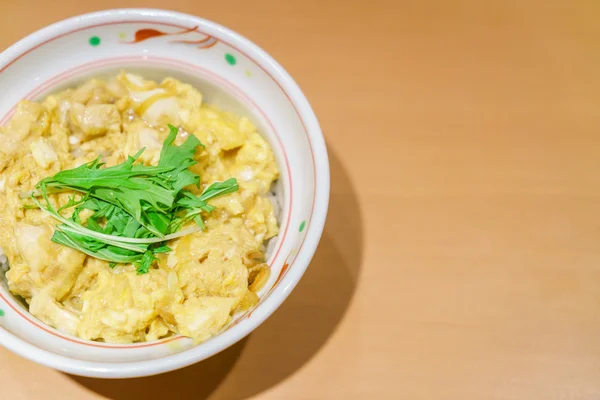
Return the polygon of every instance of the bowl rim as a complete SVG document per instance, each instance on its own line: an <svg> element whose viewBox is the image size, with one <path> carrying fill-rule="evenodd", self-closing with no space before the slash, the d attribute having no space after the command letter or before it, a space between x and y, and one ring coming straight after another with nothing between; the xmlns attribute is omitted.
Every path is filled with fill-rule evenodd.
<svg viewBox="0 0 600 400"><path fill-rule="evenodd" d="M297 253L293 269L289 270L283 280L260 306L254 309L245 326L238 325L214 337L208 342L174 354L150 360L126 362L106 362L79 360L41 349L0 327L0 345L30 360L61 371L76 375L101 378L124 378L148 376L175 370L203 360L229 347L245 337L267 319L287 298L304 274L315 252L323 232L329 204L330 188L330 176L328 155L324 138L317 118L306 97L297 84L285 69L266 52L248 39L228 28L216 23L194 15L162 9L144 8L117 8L82 14L59 21L34 32L15 43L0 54L0 72L7 68L11 61L23 53L45 42L47 37L63 33L88 21L103 21L118 20L125 17L150 19L155 18L168 19L177 22L188 22L217 31L245 52L253 55L256 62L271 75L294 105L305 127L313 153L315 168L315 194L313 212L310 223L307 227L304 241Z"/></svg>

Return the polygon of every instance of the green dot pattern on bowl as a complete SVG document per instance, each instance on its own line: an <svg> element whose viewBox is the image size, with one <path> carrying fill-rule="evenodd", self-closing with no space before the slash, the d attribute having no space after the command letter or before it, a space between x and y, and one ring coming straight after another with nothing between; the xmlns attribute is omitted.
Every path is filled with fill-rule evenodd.
<svg viewBox="0 0 600 400"><path fill-rule="evenodd" d="M225 59L227 62L229 64L233 66L237 64L237 60L235 56L229 53L226 53L225 55Z"/></svg>
<svg viewBox="0 0 600 400"><path fill-rule="evenodd" d="M97 36L93 36L89 38L89 44L94 47L100 45L101 41L101 39Z"/></svg>
<svg viewBox="0 0 600 400"><path fill-rule="evenodd" d="M304 231L306 225L306 221L302 221L299 227L299 232L303 232L303 229Z"/></svg>
<svg viewBox="0 0 600 400"><path fill-rule="evenodd" d="M3 309L0 309L0 317L4 317L5 315L5 313Z"/></svg>

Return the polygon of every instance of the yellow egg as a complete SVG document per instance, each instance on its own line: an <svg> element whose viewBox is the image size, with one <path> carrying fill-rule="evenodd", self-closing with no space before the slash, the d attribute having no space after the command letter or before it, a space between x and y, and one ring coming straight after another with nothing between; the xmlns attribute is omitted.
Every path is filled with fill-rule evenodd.
<svg viewBox="0 0 600 400"><path fill-rule="evenodd" d="M19 104L11 121L0 132L0 245L9 259L8 284L11 292L25 298L33 315L53 327L85 339L116 343L151 341L181 333L200 342L219 333L230 321L233 313L246 310L259 302L256 293L270 274L264 260L265 241L279 233L273 204L267 196L279 173L272 150L247 117L234 115L205 103L202 94L190 85L168 78L159 83L125 72L109 80L93 79L76 88L53 94L40 103L25 101ZM108 263L50 241L57 222L37 209L23 208L31 203L27 196L41 179L91 161L100 155L108 166L119 164L142 148L146 149L138 161L148 165L157 165L163 142L168 134L167 123L180 126L176 144L182 144L189 135L195 135L205 146L196 151L197 164L190 168L201 176L201 188L188 188L196 194L213 182L235 177L239 181L240 191L212 200L215 211L204 216L206 230L171 241L172 253L159 256L160 261L146 275L138 275L132 265L120 265L111 269ZM50 202L57 208L68 203L69 193L50 195ZM82 213L84 221L89 215Z"/></svg>

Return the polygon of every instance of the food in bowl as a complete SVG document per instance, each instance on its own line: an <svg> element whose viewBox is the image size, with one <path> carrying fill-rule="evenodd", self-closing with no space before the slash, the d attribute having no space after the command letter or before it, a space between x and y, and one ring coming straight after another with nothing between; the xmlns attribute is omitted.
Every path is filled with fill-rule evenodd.
<svg viewBox="0 0 600 400"><path fill-rule="evenodd" d="M271 148L247 117L232 115L204 102L198 90L171 77L159 83L125 72L109 79L92 79L78 87L49 96L40 103L21 101L7 126L0 128L0 203L0 243L10 266L6 274L9 290L26 301L31 314L56 329L85 339L110 343L129 343L153 341L179 333L201 342L219 333L236 313L258 304L258 293L270 274L265 259L266 242L278 234L276 207L269 192L280 174Z"/></svg>

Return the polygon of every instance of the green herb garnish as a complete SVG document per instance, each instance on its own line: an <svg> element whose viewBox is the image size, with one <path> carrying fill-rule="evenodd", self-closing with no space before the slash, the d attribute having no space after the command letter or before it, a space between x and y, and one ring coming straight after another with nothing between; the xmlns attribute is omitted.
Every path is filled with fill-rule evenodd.
<svg viewBox="0 0 600 400"><path fill-rule="evenodd" d="M134 263L138 274L146 274L157 259L155 255L171 251L165 242L205 228L201 214L210 212L215 208L206 202L210 199L237 191L238 185L235 178L210 184L199 197L184 188L191 185L200 186L200 177L188 169L195 164L194 155L197 147L203 144L192 134L180 147L173 144L177 135L177 128L169 124L170 132L163 145L158 166L146 166L135 163L144 149L123 163L112 167L105 167L100 158L76 168L62 171L39 182L31 198L35 204L61 222L56 228L52 241L83 252L93 257L109 261L112 269L118 264ZM80 197L72 196L64 206L54 209L47 194L62 191L76 191ZM80 215L85 209L93 212L83 223ZM184 231L179 230L192 220L197 226ZM61 212L67 209L74 209L70 217L63 216ZM40 200L35 196L41 196L45 203Z"/></svg>

